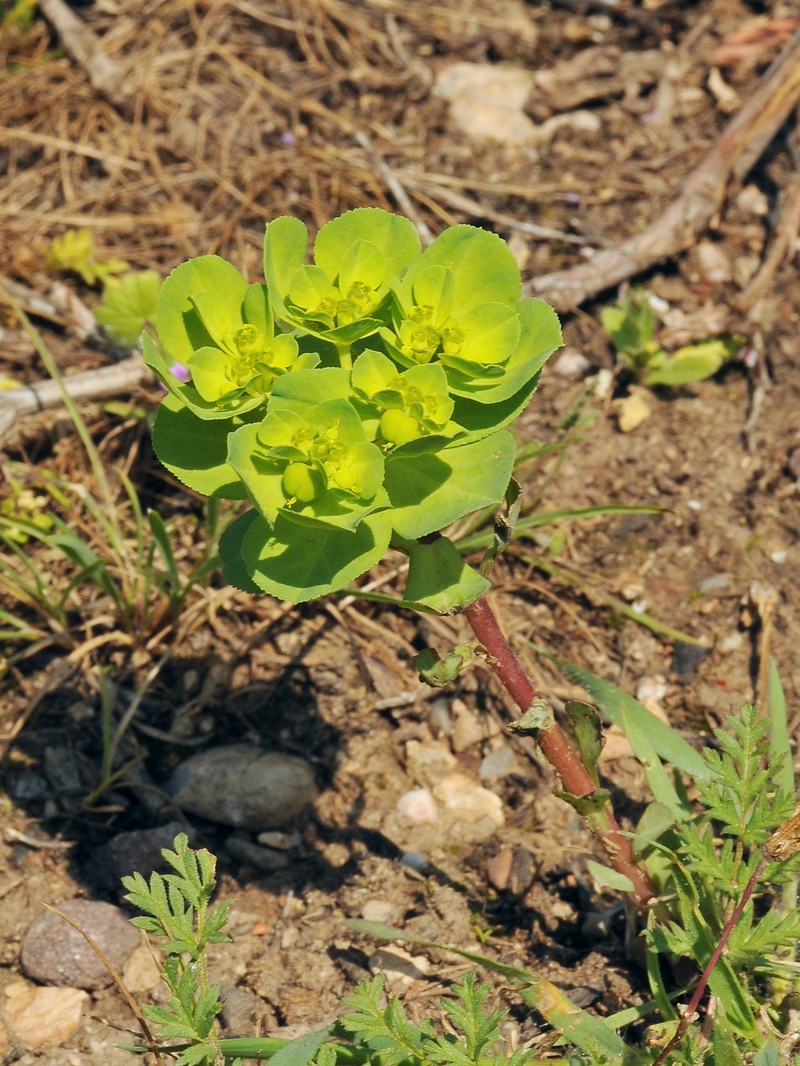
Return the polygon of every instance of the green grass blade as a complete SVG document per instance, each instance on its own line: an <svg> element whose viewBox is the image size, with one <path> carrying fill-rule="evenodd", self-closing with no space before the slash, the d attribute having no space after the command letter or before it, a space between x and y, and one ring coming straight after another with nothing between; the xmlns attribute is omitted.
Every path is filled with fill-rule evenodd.
<svg viewBox="0 0 800 1066"><path fill-rule="evenodd" d="M177 582L180 578L178 567L173 551L168 531L159 513L150 509L146 515L157 547L168 573Z"/></svg>
<svg viewBox="0 0 800 1066"><path fill-rule="evenodd" d="M630 506L618 504L610 504L580 509L566 509L547 512L540 512L520 518L515 525L514 539L533 529L558 522L635 513L660 513L661 508L650 506ZM459 550L464 553L487 547L491 542L494 533L490 530L485 530L463 538L458 543Z"/></svg>
<svg viewBox="0 0 800 1066"><path fill-rule="evenodd" d="M134 486L125 472L120 470L119 475L130 503L135 526L137 547L136 558L137 569L141 571L143 565L144 555L144 521L139 496Z"/></svg>
<svg viewBox="0 0 800 1066"><path fill-rule="evenodd" d="M652 714L638 701L611 683L602 679L585 669L557 658L538 645L529 642L529 646L539 654L555 664L570 680L584 688L591 696L604 716L621 728L625 729L624 708L645 733L658 757L694 778L706 781L712 780L712 774L701 755L671 727Z"/></svg>
<svg viewBox="0 0 800 1066"><path fill-rule="evenodd" d="M779 786L789 794L793 794L795 789L794 774L788 728L786 699L778 670L774 660L770 659L768 672L767 705L770 717L770 757L783 756L783 764L777 779Z"/></svg>
<svg viewBox="0 0 800 1066"><path fill-rule="evenodd" d="M643 724L627 705L622 705L623 729L636 757L643 765L652 792L656 801L666 806L677 823L685 822L692 817L692 811L682 803L675 788L650 741Z"/></svg>

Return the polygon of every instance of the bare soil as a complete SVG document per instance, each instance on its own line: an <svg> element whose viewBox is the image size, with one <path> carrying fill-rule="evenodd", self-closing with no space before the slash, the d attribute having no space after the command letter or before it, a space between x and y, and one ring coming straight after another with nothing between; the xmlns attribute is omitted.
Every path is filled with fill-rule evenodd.
<svg viewBox="0 0 800 1066"><path fill-rule="evenodd" d="M0 239L5 273L47 295L54 280L43 260L50 241L66 229L88 224L101 251L165 273L189 255L218 251L255 279L265 220L292 212L314 227L357 204L396 207L373 162L349 132L361 127L397 174L417 175L416 207L434 231L455 220L492 226L486 210L582 235L587 249L622 240L659 215L727 121L706 87L714 49L751 19L800 15L798 4L717 1L633 7L640 20L576 10L580 5L500 0L274 2L168 3L99 0L78 12L137 78L133 109L122 115L98 95L39 18L27 33L0 32ZM68 647L9 645L2 700L2 736L30 714L7 752L0 850L0 987L18 978L19 943L42 906L81 894L118 900L103 871L103 846L114 834L174 820L176 812L125 780L92 809L84 801L97 779L102 746L98 669L112 671L121 694L134 692L165 651L170 653L144 699L121 755L138 759L157 788L185 756L212 744L243 740L310 758L321 790L315 808L295 827L302 838L288 869L266 876L225 856L226 829L192 820L195 840L220 854L220 897L236 896L231 943L214 949L211 978L259 996L261 1032L301 1032L329 1019L348 990L378 964L375 945L343 925L373 900L392 905L397 924L428 938L476 948L541 973L602 1015L643 1000L647 982L623 948L624 916L611 917L607 934L590 934L586 919L615 903L595 892L585 861L601 855L570 806L553 796L554 774L511 737L518 769L489 786L503 800L505 823L467 822L442 811L434 824L416 824L396 810L401 795L427 783L413 764L414 744L433 744L430 707L440 695L479 713L486 739L455 755L458 769L472 779L510 713L508 698L480 661L441 694L420 689L411 657L428 643L444 650L470 635L462 619L423 619L362 602L325 602L293 609L228 589L216 577L179 645L152 633L134 647L112 640L82 653L69 677L58 681ZM747 215L731 200L710 238L734 265L734 280L710 282L695 249L638 280L687 316L686 337L663 331L668 348L705 336L715 315L719 330L742 333L763 357L753 369L736 360L712 380L651 398L652 414L633 434L619 432L614 401L627 387L619 377L605 399L550 368L519 426L520 442L561 440L564 418L584 399L583 414L567 447L523 468L526 507L542 511L619 503L654 505L660 512L545 527L498 562L492 600L532 679L557 707L582 693L530 649L535 643L635 693L643 677L666 683L662 705L674 726L702 737L757 694L762 631L750 594L755 581L778 598L769 644L786 689L794 740L800 684L798 483L787 463L800 441L800 283L791 261L749 318L735 309L748 257L761 256L776 220L777 195L797 162L794 128L783 131L747 180L766 193L771 215ZM602 125L597 133L564 128L537 150L473 142L450 123L446 103L431 89L439 69L452 60L515 64L540 72L595 46L674 58L703 19L708 26L692 45L667 122L649 122L665 74L635 91L617 83L583 92ZM153 456L146 421L90 405L84 415L109 464L125 465L144 500L176 524L184 566L197 557L203 542L202 503L167 477ZM140 1061L113 1047L133 1020L115 990L95 993L81 1029L63 1047L8 1051L6 1062L99 1065ZM90 473L66 415L46 412L26 420L3 447L8 493L17 461L91 485ZM463 967L454 957L436 953L408 976L383 966L413 1015L424 1016ZM588 357L594 374L614 362L597 313L615 294L564 319L565 342ZM41 775L45 749L56 744L73 750L86 793L56 798L50 785L25 799L24 782ZM10 311L1 311L0 372L30 384L45 373ZM636 821L648 794L639 764L623 757L602 764L624 825ZM580 246L516 234L525 278L580 262ZM505 847L530 851L537 875L519 896L490 886L486 863ZM69 373L109 362L65 330L41 326L61 367ZM610 594L703 643L707 653L687 665L686 649L609 607ZM109 605L84 591L70 646L114 628L99 621ZM778 47L722 72L744 100ZM506 992L516 1039L539 1038L547 1027ZM527 108L537 123L552 115L551 102L535 91ZM469 217L437 194L443 188L475 199ZM398 860L408 851L422 852L433 868L423 875ZM73 277L69 283L89 306L99 297ZM148 409L158 392L146 389L132 399ZM587 587L537 569L537 560ZM61 565L39 549L42 566Z"/></svg>

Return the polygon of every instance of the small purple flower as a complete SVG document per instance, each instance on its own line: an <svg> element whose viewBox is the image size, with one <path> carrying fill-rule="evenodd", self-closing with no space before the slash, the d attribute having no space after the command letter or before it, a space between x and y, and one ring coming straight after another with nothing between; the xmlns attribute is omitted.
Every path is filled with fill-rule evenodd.
<svg viewBox="0 0 800 1066"><path fill-rule="evenodd" d="M292 132L287 130L281 134L281 140L284 144L289 145L293 145L295 142L295 136Z"/></svg>
<svg viewBox="0 0 800 1066"><path fill-rule="evenodd" d="M189 369L183 364L179 362L175 362L170 367L170 372L180 381L185 383L190 380L191 375Z"/></svg>

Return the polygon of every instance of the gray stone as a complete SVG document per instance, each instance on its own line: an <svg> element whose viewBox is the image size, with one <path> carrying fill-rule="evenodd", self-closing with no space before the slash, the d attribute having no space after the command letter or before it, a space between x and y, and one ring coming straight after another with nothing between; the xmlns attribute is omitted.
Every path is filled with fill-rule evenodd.
<svg viewBox="0 0 800 1066"><path fill-rule="evenodd" d="M514 850L508 886L513 896L521 897L525 895L533 882L536 874L536 863L530 852L523 848L518 848Z"/></svg>
<svg viewBox="0 0 800 1066"><path fill-rule="evenodd" d="M169 868L161 853L163 848L172 848L175 837L188 829L183 822L174 821L165 825L149 829L129 831L117 834L104 845L96 849L93 856L92 869L88 872L97 882L112 890L121 890L121 878L138 871L148 880L153 871L163 872Z"/></svg>
<svg viewBox="0 0 800 1066"><path fill-rule="evenodd" d="M403 853L399 860L401 864L419 873L425 874L430 871L430 864L423 854L418 851L408 851Z"/></svg>
<svg viewBox="0 0 800 1066"><path fill-rule="evenodd" d="M34 922L22 942L20 961L25 975L42 984L94 990L111 985L112 976L99 957L80 933L56 914L48 911ZM82 899L73 899L59 904L59 909L91 937L117 970L121 971L126 961L139 944L139 931L129 923L120 909L108 903Z"/></svg>
<svg viewBox="0 0 800 1066"><path fill-rule="evenodd" d="M709 653L710 649L677 641L674 646L673 659L673 669L681 682L686 683L690 682L698 665Z"/></svg>
<svg viewBox="0 0 800 1066"><path fill-rule="evenodd" d="M265 1012L265 1005L261 999L254 994L243 989L229 986L223 986L220 991L220 999L223 1005L220 1020L228 1036L252 1037L256 1031L259 1020Z"/></svg>
<svg viewBox="0 0 800 1066"><path fill-rule="evenodd" d="M479 767L479 776L482 781L501 779L513 772L518 768L513 750L507 744L491 752L484 757Z"/></svg>
<svg viewBox="0 0 800 1066"><path fill-rule="evenodd" d="M9 790L13 799L18 803L22 804L43 799L48 791L47 781L40 775L28 770L23 770L13 782Z"/></svg>
<svg viewBox="0 0 800 1066"><path fill-rule="evenodd" d="M310 765L302 758L277 752L267 752L242 744L214 748L191 757L177 767L165 788L180 809L225 825L255 831L282 828L310 805L316 794L313 771Z"/></svg>
<svg viewBox="0 0 800 1066"><path fill-rule="evenodd" d="M243 863L247 863L265 872L271 872L289 867L289 860L286 853L256 844L242 837L232 836L225 843L225 849L229 855Z"/></svg>
<svg viewBox="0 0 800 1066"><path fill-rule="evenodd" d="M77 796L83 792L83 787L78 766L74 755L70 749L63 746L49 746L45 749L43 759L44 771L53 788L57 794Z"/></svg>
<svg viewBox="0 0 800 1066"><path fill-rule="evenodd" d="M288 851L299 847L301 842L300 834L296 832L292 833L285 833L278 831L266 831L259 834L257 838L258 843L267 847L280 851Z"/></svg>

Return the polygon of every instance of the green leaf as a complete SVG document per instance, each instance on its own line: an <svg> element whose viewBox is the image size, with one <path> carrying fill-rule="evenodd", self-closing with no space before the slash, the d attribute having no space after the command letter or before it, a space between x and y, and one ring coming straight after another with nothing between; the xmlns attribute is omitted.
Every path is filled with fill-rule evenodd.
<svg viewBox="0 0 800 1066"><path fill-rule="evenodd" d="M622 892L633 892L635 888L634 884L627 876L616 871L593 860L587 860L587 867L590 874L599 887Z"/></svg>
<svg viewBox="0 0 800 1066"><path fill-rule="evenodd" d="M326 595L362 574L381 559L388 546L391 535L391 512L387 510L371 514L362 521L355 533L324 526L301 525L280 513L273 529L261 516L253 520L243 539L241 554L250 577L261 590L281 599L299 603Z"/></svg>
<svg viewBox="0 0 800 1066"><path fill-rule="evenodd" d="M483 404L499 404L508 400L530 385L547 360L562 344L561 328L557 315L549 305L538 299L523 299L516 306L520 322L520 339L504 367L501 375L493 378L468 376L448 366L448 377L452 394L462 396Z"/></svg>
<svg viewBox="0 0 800 1066"><path fill-rule="evenodd" d="M670 828L675 824L675 817L670 807L663 803L655 801L646 807L637 826L633 842L635 850L640 854L647 848L655 842Z"/></svg>
<svg viewBox="0 0 800 1066"><path fill-rule="evenodd" d="M147 517L152 534L167 571L172 578L176 580L180 577L169 534L165 524L159 513L153 510L148 510Z"/></svg>
<svg viewBox="0 0 800 1066"><path fill-rule="evenodd" d="M470 605L491 587L491 583L466 564L452 542L445 537L440 537L431 543L421 543L415 540L405 540L396 545L409 556L410 564L404 599L421 605L440 614L450 614Z"/></svg>
<svg viewBox="0 0 800 1066"><path fill-rule="evenodd" d="M423 253L410 270L403 288L407 291L419 273L432 266L442 266L452 271L454 288L452 313L458 318L484 303L501 303L513 307L521 296L521 283L518 266L504 241L489 231L466 225L459 225L443 231Z"/></svg>
<svg viewBox="0 0 800 1066"><path fill-rule="evenodd" d="M282 216L269 223L266 228L263 259L264 273L274 308L279 317L286 319L287 315L285 301L290 289L292 279L305 262L308 244L308 235L306 227L300 220L292 217Z"/></svg>
<svg viewBox="0 0 800 1066"><path fill-rule="evenodd" d="M306 1066L314 1056L317 1050L330 1032L331 1026L321 1030L310 1033L291 1041L275 1053L270 1060L273 1066Z"/></svg>
<svg viewBox="0 0 800 1066"><path fill-rule="evenodd" d="M315 262L323 269L332 282L338 277L346 255L358 241L369 242L379 253L383 261L382 276L374 288L378 288L386 280L404 271L420 254L419 236L413 224L403 216L393 214L378 208L356 208L326 223L318 233L314 247ZM355 266L351 261L345 284L350 285L356 278L353 273ZM370 281L369 276L357 280Z"/></svg>
<svg viewBox="0 0 800 1066"><path fill-rule="evenodd" d="M250 509L235 519L231 524L227 526L220 539L219 549L223 564L223 579L229 584L253 595L258 595L262 591L253 581L245 565L242 555L242 546L245 536L253 522L260 518L258 510Z"/></svg>
<svg viewBox="0 0 800 1066"><path fill-rule="evenodd" d="M701 381L712 377L720 368L729 351L722 341L714 341L701 345L692 346L675 353L659 368L649 371L644 378L644 384L648 386L677 386Z"/></svg>
<svg viewBox="0 0 800 1066"><path fill-rule="evenodd" d="M504 365L516 348L520 339L521 327L519 316L514 309L499 303L485 303L468 312L459 321L459 333L463 333L463 339L454 350L449 350L453 345L446 342L440 358L444 364L459 367L465 363L478 365L464 368L467 373L475 373L481 365Z"/></svg>
<svg viewBox="0 0 800 1066"><path fill-rule="evenodd" d="M225 499L242 499L246 494L242 480L227 460L229 434L241 425L241 421L230 419L209 421L201 419L169 393L162 401L157 412L152 432L153 446L160 460L172 474L189 487L208 496Z"/></svg>
<svg viewBox="0 0 800 1066"><path fill-rule="evenodd" d="M668 776L651 742L646 729L643 725L642 716L637 714L626 703L622 708L622 728L636 756L643 765L647 779L656 801L668 807L677 823L684 822L692 818L692 809L683 803ZM645 713L650 714L644 707Z"/></svg>
<svg viewBox="0 0 800 1066"><path fill-rule="evenodd" d="M385 468L385 484L393 509L392 516L395 530L402 538L415 539L442 529L459 518L478 509L500 503L504 497L513 466L514 440L507 432L501 431L473 443L446 447L437 452L407 458L401 453L387 456Z"/></svg>
<svg viewBox="0 0 800 1066"><path fill-rule="evenodd" d="M562 791L554 793L559 798L570 804L582 817L587 818L601 813L611 799L611 793L606 789L598 788L588 795L578 796Z"/></svg>
<svg viewBox="0 0 800 1066"><path fill-rule="evenodd" d="M145 323L155 323L161 286L161 276L156 272L152 270L125 274L113 283L109 282L104 290L102 305L94 310L95 317L112 339L126 345L134 345L142 333Z"/></svg>
<svg viewBox="0 0 800 1066"><path fill-rule="evenodd" d="M780 1054L778 1042L773 1039L761 1047L756 1053L753 1059L753 1066L779 1066L780 1062Z"/></svg>
<svg viewBox="0 0 800 1066"><path fill-rule="evenodd" d="M249 286L247 280L229 263L215 254L192 259L173 270L164 283L157 311L157 328L160 341L172 359L186 364L195 350L209 345L214 346L214 341L192 298L205 294L204 308L219 308L218 314L224 315L230 307L233 314L239 311Z"/></svg>
<svg viewBox="0 0 800 1066"><path fill-rule="evenodd" d="M627 709L632 720L644 731L657 755L691 777L708 782L712 780L712 773L700 754L671 727L652 714L639 702L609 682L599 678L589 671L559 659L537 645L531 645L537 652L556 664L569 679L582 687L592 696L600 710L612 723L624 728L623 710Z"/></svg>
<svg viewBox="0 0 800 1066"><path fill-rule="evenodd" d="M297 370L277 380L273 388L272 396L290 399L309 406L318 404L333 399L350 399L352 395L349 371L336 367L321 367L313 370Z"/></svg>
<svg viewBox="0 0 800 1066"><path fill-rule="evenodd" d="M794 795L795 787L793 762L788 729L786 700L778 669L773 659L770 659L768 671L767 705L770 717L769 750L770 759L777 757L783 759L780 770L776 778L776 784L788 795Z"/></svg>
<svg viewBox="0 0 800 1066"><path fill-rule="evenodd" d="M492 433L510 424L526 408L538 386L541 374L540 369L515 393L506 399L496 403L486 403L458 395L454 399L453 421L468 431L472 439Z"/></svg>
<svg viewBox="0 0 800 1066"><path fill-rule="evenodd" d="M597 761L602 750L602 735L599 718L594 707L579 701L567 701L565 709L570 719L581 759L596 786L600 786L597 770Z"/></svg>

